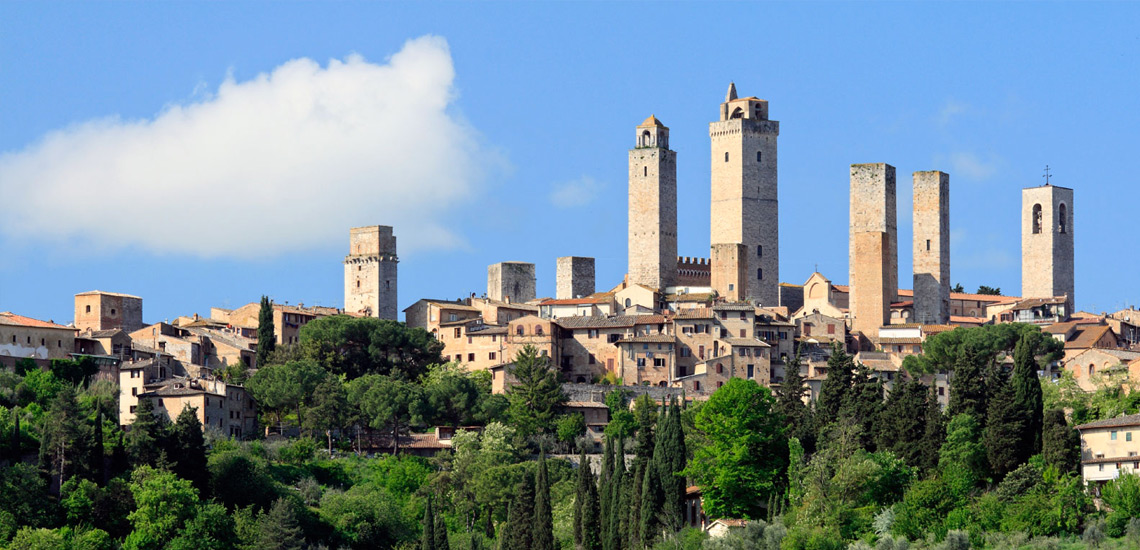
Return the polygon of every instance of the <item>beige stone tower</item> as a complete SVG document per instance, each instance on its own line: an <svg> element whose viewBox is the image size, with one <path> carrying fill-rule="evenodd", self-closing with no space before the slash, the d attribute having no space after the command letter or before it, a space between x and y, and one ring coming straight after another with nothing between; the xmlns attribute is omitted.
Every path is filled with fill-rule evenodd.
<svg viewBox="0 0 1140 550"><path fill-rule="evenodd" d="M747 264L749 268L745 298L769 306L776 306L779 300L777 148L780 122L768 120L768 102L754 97L738 98L734 84L730 84L725 102L721 104L719 120L710 124L711 158L711 244L738 243L745 245ZM739 271L734 266L729 272Z"/></svg>
<svg viewBox="0 0 1140 550"><path fill-rule="evenodd" d="M898 286L896 181L896 169L891 165L879 163L875 164L855 164L850 166L850 305L853 318L853 330L872 338L877 338L879 328L889 322L890 304L896 299Z"/></svg>
<svg viewBox="0 0 1140 550"><path fill-rule="evenodd" d="M397 320L397 266L398 262L396 238L391 226L368 226L350 229L350 254L345 257L345 311L351 313L362 313L369 316L393 320Z"/></svg>
<svg viewBox="0 0 1140 550"><path fill-rule="evenodd" d="M588 296L595 292L595 259L590 257L571 257L557 257L556 274L556 299L570 299Z"/></svg>
<svg viewBox="0 0 1140 550"><path fill-rule="evenodd" d="M636 128L636 147L629 152L628 274L630 282L662 290L675 285L677 276L677 204L676 153L668 148L669 130L655 116L651 116Z"/></svg>
<svg viewBox="0 0 1140 550"><path fill-rule="evenodd" d="M536 296L536 275L535 264L522 262L499 262L488 267L488 298L499 301L506 301L518 303L534 300Z"/></svg>
<svg viewBox="0 0 1140 550"><path fill-rule="evenodd" d="M1073 220L1073 207L1074 193L1072 189L1047 184L1041 187L1027 188L1022 190L1022 297L1027 298L1039 298L1068 296L1066 314L1074 312L1075 298Z"/></svg>
<svg viewBox="0 0 1140 550"><path fill-rule="evenodd" d="M916 322L926 324L946 324L949 320L950 266L949 243L949 175L939 171L925 171L913 173L913 264L914 318Z"/></svg>
<svg viewBox="0 0 1140 550"><path fill-rule="evenodd" d="M100 291L96 290L77 294L74 299L75 311L75 326L80 330L90 330L95 331L120 329L128 333L136 331L143 328L142 314L142 298L125 294Z"/></svg>
<svg viewBox="0 0 1140 550"><path fill-rule="evenodd" d="M748 251L744 245L739 243L721 243L712 245L711 250L711 286L719 295L729 301L737 302L747 300L746 293L749 272L748 267Z"/></svg>

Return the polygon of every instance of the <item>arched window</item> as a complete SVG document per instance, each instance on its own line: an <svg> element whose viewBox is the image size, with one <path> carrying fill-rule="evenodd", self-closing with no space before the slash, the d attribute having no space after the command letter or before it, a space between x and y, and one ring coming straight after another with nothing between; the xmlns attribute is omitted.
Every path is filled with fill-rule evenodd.
<svg viewBox="0 0 1140 550"><path fill-rule="evenodd" d="M519 336L523 336L525 330L523 325L518 325L516 329L516 335Z"/></svg>
<svg viewBox="0 0 1140 550"><path fill-rule="evenodd" d="M1093 364L1089 364L1088 367L1088 376L1091 377L1094 375L1095 368Z"/></svg>
<svg viewBox="0 0 1140 550"><path fill-rule="evenodd" d="M763 279L763 275L762 268L757 268L757 278L758 280L762 280Z"/></svg>
<svg viewBox="0 0 1140 550"><path fill-rule="evenodd" d="M631 307L632 303L632 302L630 298L626 298L624 302L625 307Z"/></svg>
<svg viewBox="0 0 1140 550"><path fill-rule="evenodd" d="M756 155L756 159L757 163L761 163L762 161L762 153L761 151L757 151Z"/></svg>
<svg viewBox="0 0 1140 550"><path fill-rule="evenodd" d="M586 381L585 377L582 376L578 376L576 380L577 383L585 383Z"/></svg>
<svg viewBox="0 0 1140 550"><path fill-rule="evenodd" d="M650 146L651 142L651 135L649 131L645 130L642 134L642 141L641 145L646 147Z"/></svg>
<svg viewBox="0 0 1140 550"><path fill-rule="evenodd" d="M719 363L716 366L716 373L719 374L723 374L723 364Z"/></svg>
<svg viewBox="0 0 1140 550"><path fill-rule="evenodd" d="M727 162L729 161L729 152L725 152L724 155L724 161Z"/></svg>
<svg viewBox="0 0 1140 550"><path fill-rule="evenodd" d="M1067 229L1067 209L1066 205L1062 203L1059 207L1058 212L1058 229L1060 234L1065 234Z"/></svg>
<svg viewBox="0 0 1140 550"><path fill-rule="evenodd" d="M544 334L542 325L535 325L535 334L540 336Z"/></svg>
<svg viewBox="0 0 1140 550"><path fill-rule="evenodd" d="M763 246L761 245L757 245L757 256L759 257L763 257Z"/></svg>
<svg viewBox="0 0 1140 550"><path fill-rule="evenodd" d="M1032 211L1032 233L1037 234L1041 233L1042 219L1042 210L1040 204L1034 204Z"/></svg>
<svg viewBox="0 0 1140 550"><path fill-rule="evenodd" d="M730 119L738 119L743 117L743 110L739 107L737 107L732 113L730 117Z"/></svg>
<svg viewBox="0 0 1140 550"><path fill-rule="evenodd" d="M666 387L666 381L663 380L658 383L659 387Z"/></svg>

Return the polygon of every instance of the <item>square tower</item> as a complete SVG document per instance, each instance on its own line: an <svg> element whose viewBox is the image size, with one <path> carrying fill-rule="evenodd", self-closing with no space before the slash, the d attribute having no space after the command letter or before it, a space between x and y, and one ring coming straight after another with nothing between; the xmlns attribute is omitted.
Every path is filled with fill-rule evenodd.
<svg viewBox="0 0 1140 550"><path fill-rule="evenodd" d="M520 262L499 262L488 267L488 287L487 294L489 299L499 301L506 301L518 303L534 300L536 296L536 278L535 264Z"/></svg>
<svg viewBox="0 0 1140 550"><path fill-rule="evenodd" d="M142 298L136 296L95 290L76 294L74 299L75 309L75 325L80 331L87 330L97 331L119 329L128 333L143 329L142 312Z"/></svg>
<svg viewBox="0 0 1140 550"><path fill-rule="evenodd" d="M1042 298L1067 296L1067 313L1075 310L1075 296L1073 221L1073 207L1074 193L1073 189L1046 184L1040 187L1027 188L1022 190L1022 298Z"/></svg>
<svg viewBox="0 0 1140 550"><path fill-rule="evenodd" d="M397 320L397 267L398 261L396 239L391 226L367 226L350 229L350 254L344 259L345 273L345 311L349 313L359 313L369 316L393 320Z"/></svg>
<svg viewBox="0 0 1140 550"><path fill-rule="evenodd" d="M652 115L636 128L636 147L629 151L628 273L630 282L647 286L664 292L666 288L677 285L677 206L676 153L668 148L669 129Z"/></svg>
<svg viewBox="0 0 1140 550"><path fill-rule="evenodd" d="M944 324L949 321L950 265L949 242L949 175L939 171L925 171L913 173L913 264L914 318L916 322L926 324Z"/></svg>
<svg viewBox="0 0 1140 550"><path fill-rule="evenodd" d="M777 306L779 299L777 145L779 122L768 119L768 102L754 97L738 98L734 84L730 84L725 102L721 104L719 120L710 124L711 162L711 244L739 243L745 246L749 270L745 298L769 306Z"/></svg>
<svg viewBox="0 0 1140 550"><path fill-rule="evenodd" d="M739 302L747 300L745 293L747 288L749 271L748 266L748 251L742 243L722 243L711 245L711 286L720 296L731 302Z"/></svg>
<svg viewBox="0 0 1140 550"><path fill-rule="evenodd" d="M878 329L889 321L890 305L897 298L898 282L896 180L896 171L893 166L882 163L869 164L855 164L850 166L850 241L849 248L851 313L854 317L853 328L872 338L877 338Z"/></svg>
<svg viewBox="0 0 1140 550"><path fill-rule="evenodd" d="M589 296L595 292L595 259L590 257L571 257L557 257L556 274L556 299L571 299Z"/></svg>

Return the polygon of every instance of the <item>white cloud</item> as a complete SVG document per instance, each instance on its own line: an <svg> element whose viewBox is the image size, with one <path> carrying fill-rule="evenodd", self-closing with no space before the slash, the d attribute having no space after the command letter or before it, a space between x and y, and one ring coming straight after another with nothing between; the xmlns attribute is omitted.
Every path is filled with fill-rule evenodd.
<svg viewBox="0 0 1140 550"><path fill-rule="evenodd" d="M583 206L592 202L598 195L602 188L601 184L589 176L583 176L580 178L557 185L549 196L550 202L555 206L561 208L569 208Z"/></svg>
<svg viewBox="0 0 1140 550"><path fill-rule="evenodd" d="M356 54L323 66L309 59L295 59L243 83L227 78L214 93L195 92L194 99L142 120L98 119L49 133L24 149L0 155L0 191L9 207L0 220L0 229L13 237L51 239L77 246L104 248L140 247L148 251L231 257L259 256L319 247L346 245L350 225L393 224L403 252L416 249L461 246L463 242L446 222L446 210L474 192L487 165L476 132L448 109L455 97L453 63L445 39L429 36L411 40L383 64L370 63Z"/></svg>
<svg viewBox="0 0 1140 550"><path fill-rule="evenodd" d="M937 117L938 124L942 126L946 126L955 118L959 115L969 112L971 108L968 104L956 100L951 98L946 101L940 111Z"/></svg>
<svg viewBox="0 0 1140 550"><path fill-rule="evenodd" d="M968 179L978 181L983 181L988 179L995 174L1000 163L1000 159L990 154L985 160L974 153L967 152L957 152L949 154L949 162L951 167L952 173L962 175Z"/></svg>

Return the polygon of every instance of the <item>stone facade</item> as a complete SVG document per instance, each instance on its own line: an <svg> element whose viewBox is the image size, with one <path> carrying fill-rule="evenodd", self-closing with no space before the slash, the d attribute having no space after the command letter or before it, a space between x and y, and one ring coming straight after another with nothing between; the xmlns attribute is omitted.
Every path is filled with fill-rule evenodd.
<svg viewBox="0 0 1140 550"><path fill-rule="evenodd" d="M1067 311L1075 311L1074 249L1073 228L1074 212L1073 208L1074 194L1073 189L1047 185L1022 190L1022 298L1046 298L1067 296Z"/></svg>
<svg viewBox="0 0 1140 550"><path fill-rule="evenodd" d="M0 312L0 356L46 360L51 359L66 359L75 349L76 329L7 312Z"/></svg>
<svg viewBox="0 0 1140 550"><path fill-rule="evenodd" d="M344 259L345 273L345 313L361 313L370 316L393 320L397 320L397 266L398 262L396 237L391 226L369 226L350 229L350 254Z"/></svg>
<svg viewBox="0 0 1140 550"><path fill-rule="evenodd" d="M676 284L677 274L675 267L677 255L677 200L676 153L668 148L669 129L652 115L636 128L636 147L629 151L628 271L630 283L639 284L663 291Z"/></svg>
<svg viewBox="0 0 1140 550"><path fill-rule="evenodd" d="M711 158L711 243L739 243L745 246L749 268L746 298L769 307L779 305L777 150L779 122L768 119L768 102L754 97L738 99L734 84L730 86L725 102L721 104L719 120L710 124Z"/></svg>
<svg viewBox="0 0 1140 550"><path fill-rule="evenodd" d="M514 302L526 302L536 299L536 277L535 264L520 262L499 262L488 267L487 292L488 298L492 300Z"/></svg>
<svg viewBox="0 0 1140 550"><path fill-rule="evenodd" d="M738 302L747 299L746 293L749 273L748 266L748 252L744 244L736 243L721 243L712 245L711 256L711 286L720 296L731 302Z"/></svg>
<svg viewBox="0 0 1140 550"><path fill-rule="evenodd" d="M94 331L120 329L126 332L133 332L143 327L142 312L142 298L125 294L97 291L75 294L75 325L80 331L89 329Z"/></svg>
<svg viewBox="0 0 1140 550"><path fill-rule="evenodd" d="M944 324L949 321L950 309L950 254L949 209L949 175L938 170L913 173L913 262L914 322L925 324Z"/></svg>
<svg viewBox="0 0 1140 550"><path fill-rule="evenodd" d="M568 299L583 298L595 293L595 259L591 257L578 257L571 256L557 258L556 273L556 299Z"/></svg>
<svg viewBox="0 0 1140 550"><path fill-rule="evenodd" d="M898 280L896 183L894 166L882 163L850 165L850 304L854 319L853 330L873 338L879 328L889 322L890 306L897 298Z"/></svg>

